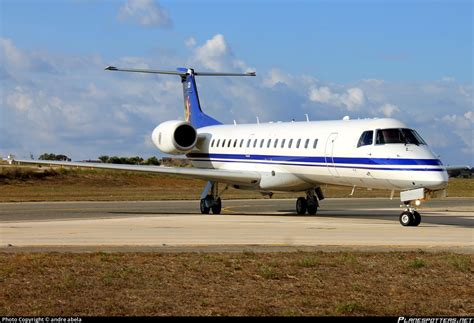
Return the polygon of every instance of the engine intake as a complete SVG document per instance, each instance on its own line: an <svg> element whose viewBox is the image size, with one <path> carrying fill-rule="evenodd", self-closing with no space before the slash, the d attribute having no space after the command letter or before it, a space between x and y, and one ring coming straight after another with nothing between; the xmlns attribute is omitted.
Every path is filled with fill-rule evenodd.
<svg viewBox="0 0 474 323"><path fill-rule="evenodd" d="M156 147L161 151L168 154L173 154L177 155L181 154L185 154L191 151L195 147L197 140L197 132L195 128L187 122L178 120L173 120L160 123L153 131L152 136L152 140Z"/></svg>

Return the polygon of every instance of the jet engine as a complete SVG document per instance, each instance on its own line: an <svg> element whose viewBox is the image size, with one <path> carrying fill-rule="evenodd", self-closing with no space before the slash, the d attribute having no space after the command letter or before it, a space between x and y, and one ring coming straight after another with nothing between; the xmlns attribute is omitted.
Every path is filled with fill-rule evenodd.
<svg viewBox="0 0 474 323"><path fill-rule="evenodd" d="M152 133L152 141L158 149L164 153L176 155L189 153L194 148L197 142L197 132L195 128L187 122L178 120L171 120L162 123L155 128Z"/></svg>

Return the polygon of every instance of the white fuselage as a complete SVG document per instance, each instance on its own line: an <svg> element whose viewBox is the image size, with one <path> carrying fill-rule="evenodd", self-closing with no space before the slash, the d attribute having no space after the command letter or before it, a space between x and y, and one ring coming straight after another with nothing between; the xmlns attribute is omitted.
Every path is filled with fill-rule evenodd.
<svg viewBox="0 0 474 323"><path fill-rule="evenodd" d="M427 145L397 143L377 144L375 138L376 129L408 128L396 119L362 119L360 120L347 120L304 122L286 122L233 125L220 125L198 128L198 144L193 151L187 155L195 167L260 172L262 176L260 183L255 189L270 191L299 191L312 188L322 184L329 184L401 190L408 190L422 187L432 190L444 189L448 179L447 174L438 158L434 156ZM357 147L362 133L371 129L374 135L372 143Z"/></svg>

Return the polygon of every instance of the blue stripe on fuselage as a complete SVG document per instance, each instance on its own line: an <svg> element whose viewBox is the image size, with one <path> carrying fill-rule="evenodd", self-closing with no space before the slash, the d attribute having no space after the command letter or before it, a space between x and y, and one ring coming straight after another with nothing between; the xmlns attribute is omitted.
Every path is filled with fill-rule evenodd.
<svg viewBox="0 0 474 323"><path fill-rule="evenodd" d="M261 161L249 160L239 160L217 159L209 159L189 158L193 161L209 162L236 163L260 164L275 165L293 166L316 167L321 167L328 168L326 167L339 168L361 169L372 170L377 170L400 171L433 171L438 172L445 170L442 168L410 168L388 167L368 167L355 165L347 166L334 165L329 163L325 164L301 164L286 162Z"/></svg>
<svg viewBox="0 0 474 323"><path fill-rule="evenodd" d="M383 165L406 166L441 166L442 164L439 159L426 159L382 158L334 157L335 158L329 157L288 156L272 155L261 155L225 154L192 153L191 153L186 156L192 158L202 158L228 160L256 161L294 162L317 163L339 164L337 165L346 164L371 165Z"/></svg>

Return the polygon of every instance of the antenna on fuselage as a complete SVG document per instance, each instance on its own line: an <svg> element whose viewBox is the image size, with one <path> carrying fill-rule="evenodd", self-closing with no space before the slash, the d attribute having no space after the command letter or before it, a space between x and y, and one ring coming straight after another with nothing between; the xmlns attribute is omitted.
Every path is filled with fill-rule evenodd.
<svg viewBox="0 0 474 323"><path fill-rule="evenodd" d="M258 116L256 117L257 123L258 125L259 123L259 117Z"/></svg>
<svg viewBox="0 0 474 323"><path fill-rule="evenodd" d="M306 121L309 122L309 118L308 114L305 114L306 118Z"/></svg>

